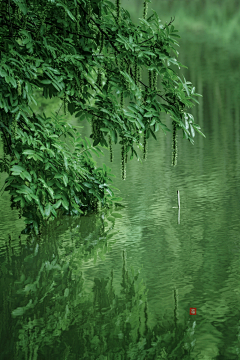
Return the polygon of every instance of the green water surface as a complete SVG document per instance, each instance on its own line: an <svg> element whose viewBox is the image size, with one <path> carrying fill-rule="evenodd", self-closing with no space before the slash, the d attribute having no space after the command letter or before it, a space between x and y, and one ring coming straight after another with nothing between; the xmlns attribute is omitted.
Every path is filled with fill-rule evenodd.
<svg viewBox="0 0 240 360"><path fill-rule="evenodd" d="M178 134L178 163L176 167L171 167L171 135L157 132L157 141L150 139L148 143L147 160L140 163L135 159L127 163L126 181L121 180L120 146L113 147L114 160L111 164L106 150L105 157L97 160L99 166L103 162L110 167L115 175L114 184L119 190L125 207L80 218L72 218L66 215L48 225L41 238L19 234L24 227L23 219L18 219L18 212L10 208L9 195L4 193L0 200L0 359L18 360L65 359L109 360L138 359L240 359L240 184L240 153L239 102L240 56L219 42L214 44L197 34L195 41L180 39L179 61L189 68L181 70L187 80L191 81L203 98L198 98L201 103L190 110L207 138L196 135L194 147ZM89 137L91 125L68 118L72 123L85 126L81 133ZM177 189L180 193L181 208L177 208ZM190 308L196 308L196 315L190 315ZM169 118L165 117L167 126L171 124ZM2 175L0 187L6 178ZM45 103L39 107L47 109Z"/></svg>

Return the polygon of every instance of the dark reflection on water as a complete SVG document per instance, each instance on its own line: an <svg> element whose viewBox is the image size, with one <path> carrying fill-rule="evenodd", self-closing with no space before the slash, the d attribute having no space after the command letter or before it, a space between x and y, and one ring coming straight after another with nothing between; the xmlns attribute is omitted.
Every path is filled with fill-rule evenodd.
<svg viewBox="0 0 240 360"><path fill-rule="evenodd" d="M44 241L29 235L24 244L18 243L18 257L12 253L12 245L15 241L10 239L5 248L5 254L1 258L1 336L0 349L1 359L121 359L156 359L171 353L173 359L183 358L188 360L192 348L191 341L196 323L191 321L185 322L184 326L177 324L177 297L175 293L175 304L171 310L172 316L169 322L159 321L153 328L148 325L149 314L146 288L140 277L140 272L127 265L125 250L122 254L121 281L114 284L115 269L111 269L106 276L93 276L90 282L86 279L84 269L94 262L97 269L99 260L103 260L111 245L115 244L113 228L114 221L107 221L110 215L104 212L100 215L94 215L82 219L82 221L62 219L56 231L56 224L52 223L43 237ZM61 236L64 230L65 236Z"/></svg>

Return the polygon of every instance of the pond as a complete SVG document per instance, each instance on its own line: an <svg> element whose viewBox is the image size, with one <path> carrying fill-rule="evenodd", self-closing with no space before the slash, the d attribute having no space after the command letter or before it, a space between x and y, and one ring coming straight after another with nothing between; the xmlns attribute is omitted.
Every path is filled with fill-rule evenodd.
<svg viewBox="0 0 240 360"><path fill-rule="evenodd" d="M113 148L114 162L110 163L109 156L105 150L105 157L97 160L100 166L103 160L116 176L113 183L120 191L125 207L79 218L64 216L53 222L45 229L40 241L33 236L19 235L24 225L23 219L18 219L18 211L11 210L8 193L0 198L1 215L0 222L0 317L0 359L170 359L240 359L240 353L240 235L240 183L239 92L240 58L223 47L198 41L192 42L181 40L179 61L189 68L180 70L196 87L196 92L203 95L199 100L200 104L190 110L206 137L196 136L194 146L182 138L182 133L178 137L178 163L176 167L171 166L172 147L171 135L157 132L157 141L150 138L147 149L147 160L141 163L135 159L127 163L126 181L121 180L121 162L120 145ZM83 135L89 136L91 125L81 122ZM181 208L177 209L177 189L180 193ZM196 308L196 314L190 314L190 308ZM168 117L165 122L170 125Z"/></svg>

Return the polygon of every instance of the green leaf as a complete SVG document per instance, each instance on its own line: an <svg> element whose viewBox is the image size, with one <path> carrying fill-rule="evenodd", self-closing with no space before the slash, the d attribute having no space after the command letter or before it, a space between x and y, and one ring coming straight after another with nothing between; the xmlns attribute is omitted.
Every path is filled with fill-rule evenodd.
<svg viewBox="0 0 240 360"><path fill-rule="evenodd" d="M153 118L150 124L150 126L153 126L156 122L157 119L155 118Z"/></svg>
<svg viewBox="0 0 240 360"><path fill-rule="evenodd" d="M57 213L54 208L53 206L51 209L51 213L53 214L56 219L57 217Z"/></svg>
<svg viewBox="0 0 240 360"><path fill-rule="evenodd" d="M144 130L145 128L144 123L142 121L138 116L137 120L142 127Z"/></svg>
<svg viewBox="0 0 240 360"><path fill-rule="evenodd" d="M110 129L111 138L114 143L117 144L117 132L114 130Z"/></svg>
<svg viewBox="0 0 240 360"><path fill-rule="evenodd" d="M150 131L155 140L157 140L157 139L153 131L149 128Z"/></svg>
<svg viewBox="0 0 240 360"><path fill-rule="evenodd" d="M40 199L38 198L39 197L34 194L31 194L31 197L35 200L37 204L40 204Z"/></svg>
<svg viewBox="0 0 240 360"><path fill-rule="evenodd" d="M68 161L65 155L64 157L64 161L65 169L68 170Z"/></svg>
<svg viewBox="0 0 240 360"><path fill-rule="evenodd" d="M27 149L28 150L24 150L23 153L23 154L30 155L36 154L36 151L35 150Z"/></svg>
<svg viewBox="0 0 240 360"><path fill-rule="evenodd" d="M36 234L37 236L39 232L38 226L38 223L34 220L33 219L33 224L34 230Z"/></svg>
<svg viewBox="0 0 240 360"><path fill-rule="evenodd" d="M85 138L87 142L89 147L92 147L90 139L85 136Z"/></svg>
<svg viewBox="0 0 240 360"><path fill-rule="evenodd" d="M44 84L48 85L46 84L50 84L53 82L49 79L44 79L42 80L37 80L41 83Z"/></svg>
<svg viewBox="0 0 240 360"><path fill-rule="evenodd" d="M56 6L60 6L64 8L70 18L75 22L76 20L72 13L70 11L67 7L66 5L61 2L58 2L56 5Z"/></svg>
<svg viewBox="0 0 240 360"><path fill-rule="evenodd" d="M121 201L124 199L120 197L113 197L112 196L111 201Z"/></svg>
<svg viewBox="0 0 240 360"><path fill-rule="evenodd" d="M190 128L192 136L193 137L195 137L195 132L193 127L192 124L190 124Z"/></svg>
<svg viewBox="0 0 240 360"><path fill-rule="evenodd" d="M48 170L50 166L50 163L48 161L45 165L45 170Z"/></svg>
<svg viewBox="0 0 240 360"><path fill-rule="evenodd" d="M196 131L200 134L205 138L207 137L203 134L205 133L202 133L202 132L199 128L194 125L196 124L193 124L194 127Z"/></svg>
<svg viewBox="0 0 240 360"><path fill-rule="evenodd" d="M83 143L85 149L88 149L88 147L86 142L83 138L82 140L82 144Z"/></svg>
<svg viewBox="0 0 240 360"><path fill-rule="evenodd" d="M112 216L116 218L122 218L122 215L118 213L111 213Z"/></svg>
<svg viewBox="0 0 240 360"><path fill-rule="evenodd" d="M144 51L144 54L153 55L151 56L157 57L155 56L157 55L152 52L148 51Z"/></svg>
<svg viewBox="0 0 240 360"><path fill-rule="evenodd" d="M69 203L67 199L63 194L62 196L62 203L63 207L67 210L69 209Z"/></svg>
<svg viewBox="0 0 240 360"><path fill-rule="evenodd" d="M154 113L151 111L147 112L145 115L144 113L144 117L153 117Z"/></svg>
<svg viewBox="0 0 240 360"><path fill-rule="evenodd" d="M100 154L104 156L104 154L102 150L100 148L96 147L95 148Z"/></svg>
<svg viewBox="0 0 240 360"><path fill-rule="evenodd" d="M50 154L50 157L55 157L55 152L54 154L53 150L47 148L45 149L48 154Z"/></svg>
<svg viewBox="0 0 240 360"><path fill-rule="evenodd" d="M47 189L49 193L52 198L53 200L54 198L54 192L52 188L51 187L47 187Z"/></svg>
<svg viewBox="0 0 240 360"><path fill-rule="evenodd" d="M95 139L93 143L93 145L94 147L99 144L100 140L101 139Z"/></svg>
<svg viewBox="0 0 240 360"><path fill-rule="evenodd" d="M87 187L90 188L92 188L92 184L91 183L83 182L82 184Z"/></svg>
<svg viewBox="0 0 240 360"><path fill-rule="evenodd" d="M22 173L29 182L32 182L32 178L30 174L26 171L22 171L24 172Z"/></svg>
<svg viewBox="0 0 240 360"><path fill-rule="evenodd" d="M65 186L67 187L68 182L68 178L67 174L63 174L63 181Z"/></svg>
<svg viewBox="0 0 240 360"><path fill-rule="evenodd" d="M48 203L45 208L44 215L47 217L51 216L50 215L51 209L51 205L52 204Z"/></svg>
<svg viewBox="0 0 240 360"><path fill-rule="evenodd" d="M14 197L13 201L16 202L20 200L21 200L22 197L20 196L16 196L18 197Z"/></svg>
<svg viewBox="0 0 240 360"><path fill-rule="evenodd" d="M64 292L64 297L68 297L69 293L69 288L66 288Z"/></svg>
<svg viewBox="0 0 240 360"><path fill-rule="evenodd" d="M19 172L25 171L25 167L24 169L23 167L18 165L14 165L10 170L16 173L21 173Z"/></svg>
<svg viewBox="0 0 240 360"><path fill-rule="evenodd" d="M103 127L102 127L99 129L103 132L109 132L110 130L110 129Z"/></svg>
<svg viewBox="0 0 240 360"><path fill-rule="evenodd" d="M173 32L170 36L172 37L181 38L178 34L173 34Z"/></svg>
<svg viewBox="0 0 240 360"><path fill-rule="evenodd" d="M53 205L55 209L58 209L62 203L62 202L63 201L59 200Z"/></svg>
<svg viewBox="0 0 240 360"><path fill-rule="evenodd" d="M92 152L99 157L99 156L98 152L94 149L91 149Z"/></svg>
<svg viewBox="0 0 240 360"><path fill-rule="evenodd" d="M73 102L69 103L68 104L68 111L69 111L71 115L73 115L75 111L75 103Z"/></svg>
<svg viewBox="0 0 240 360"><path fill-rule="evenodd" d="M22 194L20 193L24 194L29 195L27 194L32 194L32 190L28 187L25 185L20 185L22 186L18 186L18 190L16 190L16 192Z"/></svg>
<svg viewBox="0 0 240 360"><path fill-rule="evenodd" d="M25 204L25 201L23 197L22 197L20 201L21 208L24 208Z"/></svg>

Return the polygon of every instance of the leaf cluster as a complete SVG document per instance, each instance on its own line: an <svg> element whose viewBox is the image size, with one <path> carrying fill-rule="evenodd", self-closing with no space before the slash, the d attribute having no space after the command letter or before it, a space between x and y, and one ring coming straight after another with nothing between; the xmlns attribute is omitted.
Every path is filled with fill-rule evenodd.
<svg viewBox="0 0 240 360"><path fill-rule="evenodd" d="M88 138L85 140L80 137L76 138L77 129L72 126L62 119L53 114L51 118L47 118L44 113L44 118L37 114L31 122L27 119L22 119L21 123L16 132L15 140L12 146L14 156L9 165L10 176L5 181L6 190L9 190L13 200L12 207L23 208L23 215L27 224L32 224L36 233L38 233L41 220L53 219L57 217L57 210L61 209L74 214L82 214L91 205L93 209L97 206L96 199L104 204L109 198L111 203L113 196L113 192L110 185L105 182L112 182L112 178L111 170L104 165L103 169L96 168L91 156L91 151L98 155L103 154L101 149L92 146ZM71 147L63 139L72 138ZM38 211L35 213L34 208Z"/></svg>
<svg viewBox="0 0 240 360"><path fill-rule="evenodd" d="M118 12L115 5L107 0L98 0L87 2L85 0L61 1L56 0L20 1L15 0L10 3L1 1L0 58L0 110L1 114L0 125L5 152L10 158L11 174L7 180L7 189L11 191L14 201L23 208L34 204L45 219L56 215L56 209L62 206L65 210L74 209L79 211L79 205L85 202L78 195L75 202L75 193L88 194L87 200L94 198L106 204L107 200L106 193L112 198L113 194L106 182L109 178L109 169L94 169L91 158L91 153L101 153L97 145L109 148L108 135L114 144L120 143L125 146L126 155L131 152L130 158L138 157L135 147L139 145L138 136L143 133L147 139L161 129L165 132L170 130L161 120L161 113L168 113L186 138L192 143L196 131L203 135L193 118L186 110L197 103L195 89L191 83L180 77L169 66L183 66L177 59L178 53L176 49L178 35L171 21L163 26L156 11L147 19L140 18L138 26L134 25L128 12L122 8ZM80 120L86 119L90 122L97 124L89 139L83 140L77 129L70 127L67 122L53 116L48 119L31 114L30 103L35 102L34 91L40 88L43 92L43 97L50 98L56 96L61 99L69 112ZM138 73L144 70L159 77L157 82L162 84L161 92L155 85L145 83L134 72L135 67ZM72 136L73 154L59 137L66 133ZM123 107L120 98L130 100L128 107ZM32 217L29 221L35 221Z"/></svg>

